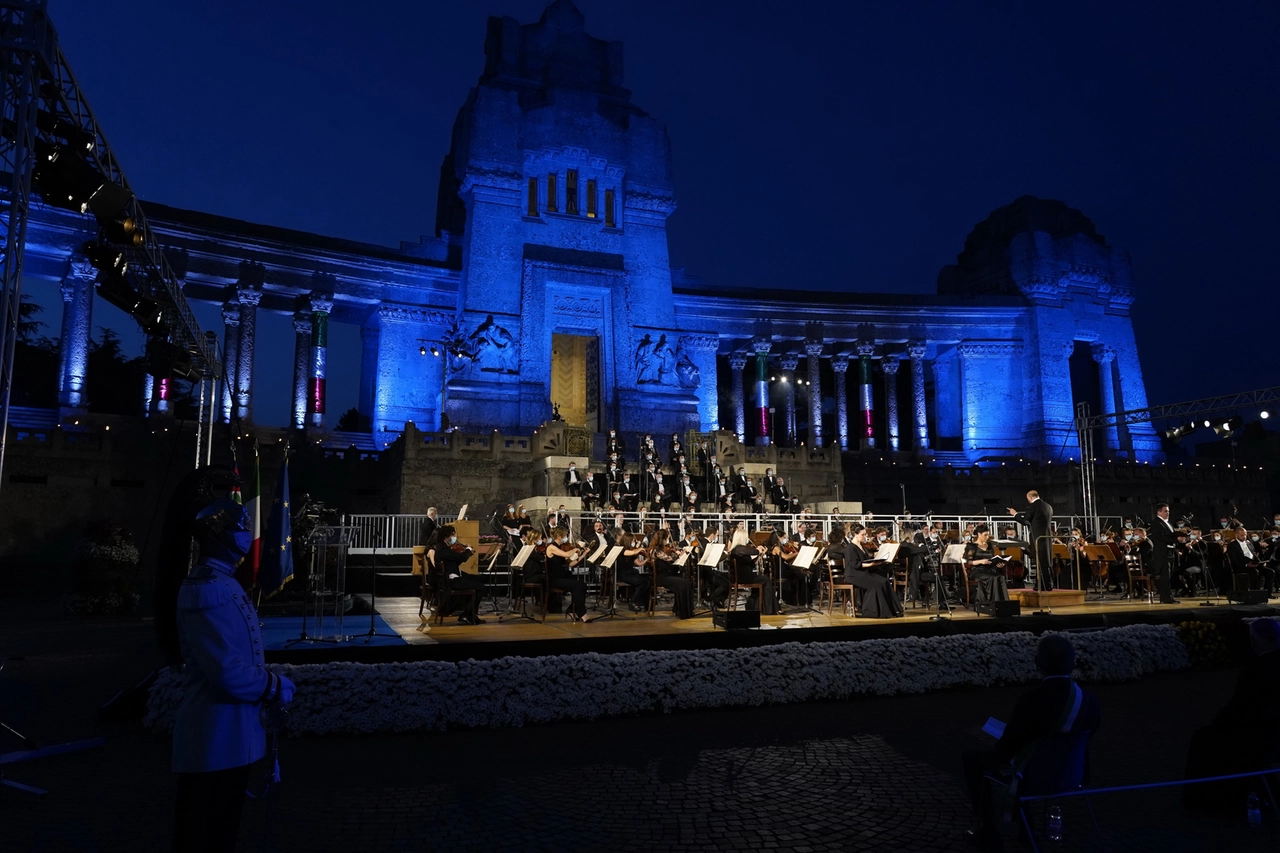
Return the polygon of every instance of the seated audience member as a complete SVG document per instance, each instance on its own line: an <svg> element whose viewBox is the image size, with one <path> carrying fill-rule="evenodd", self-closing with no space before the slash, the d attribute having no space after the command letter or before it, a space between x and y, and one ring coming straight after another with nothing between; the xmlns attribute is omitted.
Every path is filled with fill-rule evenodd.
<svg viewBox="0 0 1280 853"><path fill-rule="evenodd" d="M1026 760L1042 738L1058 734L1096 731L1100 723L1100 706L1095 696L1078 685L1071 676L1075 661L1075 652L1070 640L1060 634L1046 634L1039 641L1035 660L1037 668L1043 675L1042 682L1019 698L1000 738L992 748L966 751L962 756L965 776L977 825L970 833L974 842L983 847L999 847L1000 839L996 819L991 778L1012 778L1014 765Z"/></svg>
<svg viewBox="0 0 1280 853"><path fill-rule="evenodd" d="M1240 670L1234 693L1210 724L1193 732L1188 751L1185 778L1201 778L1245 773L1274 766L1280 755L1280 623L1265 617L1250 622L1249 637L1255 657ZM1256 791L1262 799L1263 788L1257 777L1183 787L1183 806L1188 808L1234 814L1241 810L1249 791Z"/></svg>

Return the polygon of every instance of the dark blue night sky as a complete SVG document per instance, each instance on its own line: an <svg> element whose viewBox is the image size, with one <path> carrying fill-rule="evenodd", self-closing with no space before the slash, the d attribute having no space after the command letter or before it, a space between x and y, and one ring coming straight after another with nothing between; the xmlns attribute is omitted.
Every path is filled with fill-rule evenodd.
<svg viewBox="0 0 1280 853"><path fill-rule="evenodd" d="M671 261L715 286L928 293L975 223L1024 193L1062 199L1091 217L1110 243L1131 251L1138 299L1133 309L1150 401L1161 404L1278 383L1276 236L1280 231L1279 7L1268 1L1215 3L801 3L577 0L593 36L625 41L627 81L635 103L666 122L672 140L679 209L670 222ZM133 186L143 199L264 223L390 246L432 232L437 178L456 112L481 71L487 15L537 19L543 0L387 0L358 4L313 0L107 3L51 0L64 50ZM285 424L294 340L287 316L260 319L258 421ZM337 326L330 355L331 412L354 406L358 381L358 329ZM56 288L36 288L51 334L58 332ZM122 314L99 300L94 323L133 329ZM197 310L203 325L222 332L212 307Z"/></svg>

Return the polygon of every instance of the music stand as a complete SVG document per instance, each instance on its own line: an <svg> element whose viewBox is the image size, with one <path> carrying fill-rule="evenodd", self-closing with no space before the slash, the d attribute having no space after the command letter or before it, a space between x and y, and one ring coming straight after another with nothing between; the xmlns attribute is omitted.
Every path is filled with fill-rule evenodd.
<svg viewBox="0 0 1280 853"><path fill-rule="evenodd" d="M1084 547L1084 553L1091 567L1094 562L1101 563L1104 567L1110 565L1114 557L1110 547L1104 544L1086 544ZM1105 600L1105 596L1101 589L1101 584L1106 581L1100 581L1100 588L1094 601Z"/></svg>
<svg viewBox="0 0 1280 853"><path fill-rule="evenodd" d="M310 566L304 589L303 615L300 636L285 642L285 650L299 643L319 643L338 644L352 638L344 633L345 601L346 597L345 586L348 552L351 541L359 529L353 526L321 525L313 529L307 541L310 551ZM337 634L325 636L324 632L325 601L332 596L334 600L334 617L337 623ZM314 611L315 626L313 634L308 624L308 611ZM334 588L329 588L327 578L331 575ZM375 546L374 571L376 576L376 550Z"/></svg>
<svg viewBox="0 0 1280 853"><path fill-rule="evenodd" d="M529 558L535 550L536 546L525 544L521 548L517 555L510 561L509 566L511 573L511 595L508 600L508 609L506 613L499 615L498 622L502 623L505 618L512 616L537 623L538 619L527 612L526 599L521 588L519 613L514 613L515 589L515 569L523 569ZM549 582L549 577L543 582ZM520 573L523 579L523 572Z"/></svg>
<svg viewBox="0 0 1280 853"><path fill-rule="evenodd" d="M946 544L939 565L939 575L941 575L941 567L948 564L958 566L959 570L956 574L959 580L957 593L963 594L957 598L959 600L968 598L966 578L963 567L963 560L966 544ZM950 605L947 609L950 613Z"/></svg>
<svg viewBox="0 0 1280 853"><path fill-rule="evenodd" d="M607 618L616 618L620 615L616 609L616 592L617 584L614 569L618 556L622 554L624 548L618 544L610 547L608 552L598 566L601 571L601 584L605 584L606 573L610 573L609 594L609 602L607 608L598 615L589 619L584 618L583 622L587 623ZM597 550L593 558L602 550L607 547L607 544Z"/></svg>

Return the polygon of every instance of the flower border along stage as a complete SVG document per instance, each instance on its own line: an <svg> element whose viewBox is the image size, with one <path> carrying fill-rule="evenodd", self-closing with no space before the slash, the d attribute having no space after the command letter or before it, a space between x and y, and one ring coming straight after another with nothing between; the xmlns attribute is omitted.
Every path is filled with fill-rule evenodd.
<svg viewBox="0 0 1280 853"><path fill-rule="evenodd" d="M541 657L508 657L486 661L373 664L341 663L272 667L293 679L298 687L288 729L295 734L389 733L467 727L508 727L562 720L582 720L650 712L844 699L861 695L886 696L956 687L1020 684L1038 678L1033 658L1038 637L1029 631L861 641L798 643L720 650L641 651L615 654L590 653ZM1190 667L1190 656L1173 625L1137 625L1069 635L1077 651L1077 677L1092 682L1133 680L1147 674ZM159 731L171 730L182 691L182 676L166 669L155 682L149 698L146 726Z"/></svg>

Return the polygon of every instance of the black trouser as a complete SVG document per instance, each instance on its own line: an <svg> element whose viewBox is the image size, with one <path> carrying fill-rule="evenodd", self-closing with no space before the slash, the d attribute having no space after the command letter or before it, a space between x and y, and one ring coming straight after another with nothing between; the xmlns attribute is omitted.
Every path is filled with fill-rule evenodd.
<svg viewBox="0 0 1280 853"><path fill-rule="evenodd" d="M448 615L458 609L463 609L464 613L474 618L478 616L479 605L485 591L484 581L475 576L464 572L455 577L446 579L444 615ZM456 594L463 590L473 590L474 594L470 596L463 596Z"/></svg>
<svg viewBox="0 0 1280 853"><path fill-rule="evenodd" d="M172 850L176 853L232 853L236 846L251 764L223 770L199 773L180 773L177 777L177 794L175 808Z"/></svg>
<svg viewBox="0 0 1280 853"><path fill-rule="evenodd" d="M1158 594L1161 601L1167 601L1172 599L1171 586L1171 565L1172 557L1165 560L1159 568L1152 566L1153 571L1157 576L1157 584Z"/></svg>
<svg viewBox="0 0 1280 853"><path fill-rule="evenodd" d="M993 749L967 750L962 755L962 759L964 776L974 814L982 824L992 820L993 805L991 783L986 777L988 773L993 774L1008 766L1008 762L997 757Z"/></svg>
<svg viewBox="0 0 1280 853"><path fill-rule="evenodd" d="M792 592L791 602L797 605L807 607L812 605L813 599L813 589L814 583L808 571L793 566L784 561L782 569L783 580L790 583Z"/></svg>
<svg viewBox="0 0 1280 853"><path fill-rule="evenodd" d="M570 573L554 575L551 579L551 587L566 592L570 593L573 612L579 617L585 616L586 608L585 602L586 592L586 585L582 579Z"/></svg>

